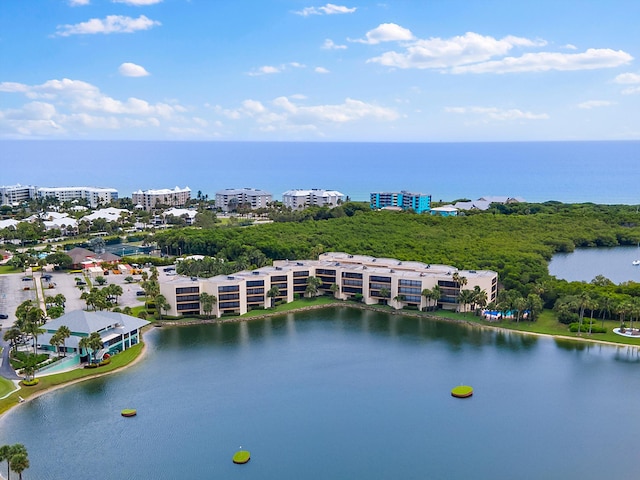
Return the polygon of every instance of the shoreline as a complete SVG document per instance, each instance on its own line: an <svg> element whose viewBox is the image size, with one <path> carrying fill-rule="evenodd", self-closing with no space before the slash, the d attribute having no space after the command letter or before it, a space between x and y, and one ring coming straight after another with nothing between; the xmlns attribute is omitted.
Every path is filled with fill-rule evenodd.
<svg viewBox="0 0 640 480"><path fill-rule="evenodd" d="M149 330L155 327L172 326L188 326L199 325L248 322L255 320L262 320L273 317L328 308L352 308L377 312L386 314L417 318L425 318L431 320L465 325L470 327L507 333L514 333L522 335L530 335L538 337L598 344L622 348L640 348L640 345L625 344L590 338L559 335L510 329L504 327L488 325L462 319L456 319L420 312L412 312L404 310L386 310L375 305L357 304L345 304L341 302L333 302L324 304L306 306L284 311L272 311L249 317L237 317L202 319L186 320L157 320L146 326L144 330ZM143 342L141 352L133 361L114 370L73 380L69 382L53 386L35 393L24 399L24 404L48 393L85 381L110 375L136 365L143 360L147 351L147 345ZM0 421L9 413L23 403L17 403L0 414ZM0 480L5 480L3 476L0 471Z"/></svg>
<svg viewBox="0 0 640 480"><path fill-rule="evenodd" d="M591 338L552 334L518 330L498 326L482 324L468 320L449 318L431 314L427 312L416 312L404 310L389 310L380 308L376 305L370 305L354 303L347 304L338 301L325 304L302 307L286 311L275 311L249 317L239 316L235 317L189 320L185 321L179 320L156 320L148 327L157 326L185 326L228 323L237 323L245 321L260 320L276 316L335 307L340 308L353 308L372 311L392 315L398 315L416 318L426 318L430 320L460 324L477 328L535 336L539 337L599 344L618 347L640 348L640 345L627 344Z"/></svg>
<svg viewBox="0 0 640 480"><path fill-rule="evenodd" d="M62 383L36 392L28 397L24 398L24 402L15 404L0 414L0 421L17 407L27 403L48 393L79 383L89 380L107 376L131 367L140 362L145 356L147 349L146 343L142 343L142 348L138 356L129 363L110 371L72 380L66 383ZM1 473L0 471L0 480L5 480ZM21 387L22 390L25 387Z"/></svg>

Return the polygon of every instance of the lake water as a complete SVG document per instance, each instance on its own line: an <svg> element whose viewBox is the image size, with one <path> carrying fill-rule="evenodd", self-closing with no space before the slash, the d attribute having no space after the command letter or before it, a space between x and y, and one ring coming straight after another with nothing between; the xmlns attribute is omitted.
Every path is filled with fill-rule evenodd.
<svg viewBox="0 0 640 480"><path fill-rule="evenodd" d="M640 413L635 407L640 386L640 357L635 349L566 342L347 308L331 308L247 323L157 328L147 334L148 353L144 361L123 372L61 389L24 404L0 420L0 444L22 442L27 446L32 466L23 476L26 480L165 479L450 479L487 478L496 479L637 478L637 436L640 429ZM473 398L461 400L450 397L452 386L471 384L475 390ZM251 451L252 460L244 466L234 465L230 459L239 446ZM138 417L124 419L119 413L122 408L138 408Z"/></svg>
<svg viewBox="0 0 640 480"><path fill-rule="evenodd" d="M609 248L587 248L577 249L571 253L562 253L554 255L549 265L549 273L561 279L572 281L582 281L589 282L599 275L603 275L617 284L628 281L640 282L640 266L633 266L632 261L640 259L640 248L630 246L622 246Z"/></svg>

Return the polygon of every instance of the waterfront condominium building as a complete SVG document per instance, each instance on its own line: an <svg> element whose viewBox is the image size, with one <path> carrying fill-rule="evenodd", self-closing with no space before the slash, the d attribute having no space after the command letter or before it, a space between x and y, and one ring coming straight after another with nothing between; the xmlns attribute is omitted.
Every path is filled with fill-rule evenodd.
<svg viewBox="0 0 640 480"><path fill-rule="evenodd" d="M453 310L467 310L471 305L459 305L458 300L461 289L472 290L477 287L486 293L486 302L496 301L498 276L496 272L485 270L461 270L445 265L433 265L417 262L332 252L321 254L317 260L274 261L272 266L208 278L173 276L161 279L160 290L168 301L172 315L210 314L219 317L227 315L241 315L250 310L268 308L275 302L289 302L306 294L310 276L320 280L316 294L333 296L342 300L356 299L366 304L386 304L398 309L405 308L422 309L437 304L442 308ZM211 312L203 312L199 297L203 292L216 296L217 300ZM435 299L422 294L426 289L439 292Z"/></svg>
<svg viewBox="0 0 640 480"><path fill-rule="evenodd" d="M379 209L393 207L405 210L413 209L417 214L430 211L431 195L419 193L413 193L406 191L398 192L379 192L370 194L370 205L371 209Z"/></svg>
<svg viewBox="0 0 640 480"><path fill-rule="evenodd" d="M162 189L154 190L150 189L145 191L139 190L132 193L132 203L136 206L141 206L144 210L148 211L159 206L176 207L181 207L188 203L191 197L191 191L188 186L182 189L176 186L174 189Z"/></svg>
<svg viewBox="0 0 640 480"><path fill-rule="evenodd" d="M251 188L230 188L216 192L215 197L215 206L225 212L236 211L239 206L244 205L249 205L251 209L254 209L266 207L272 200L272 194L262 190Z"/></svg>
<svg viewBox="0 0 640 480"><path fill-rule="evenodd" d="M91 187L82 186L84 187L44 187L38 188L37 193L39 197L43 198L50 197L54 197L60 202L70 201L78 199L83 199L87 201L90 207L95 208L101 204L107 204L114 200L118 200L118 194L117 190L113 188Z"/></svg>
<svg viewBox="0 0 640 480"><path fill-rule="evenodd" d="M24 202L27 202L37 197L37 186L26 186L18 184L17 185L7 186L0 186L0 205L18 205Z"/></svg>
<svg viewBox="0 0 640 480"><path fill-rule="evenodd" d="M314 189L307 190L303 189L292 189L283 193L283 205L294 210L303 209L312 206L326 206L333 208L343 201L344 195L340 192L334 190Z"/></svg>

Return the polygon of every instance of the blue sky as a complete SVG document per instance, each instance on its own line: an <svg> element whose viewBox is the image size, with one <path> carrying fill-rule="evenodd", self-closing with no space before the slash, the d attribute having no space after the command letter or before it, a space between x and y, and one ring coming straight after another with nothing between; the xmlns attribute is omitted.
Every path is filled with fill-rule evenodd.
<svg viewBox="0 0 640 480"><path fill-rule="evenodd" d="M328 3L300 0L1 0L0 5L0 139L82 139L431 142L450 141L601 140L640 139L640 0L542 0L534 1L489 0L355 1Z"/></svg>

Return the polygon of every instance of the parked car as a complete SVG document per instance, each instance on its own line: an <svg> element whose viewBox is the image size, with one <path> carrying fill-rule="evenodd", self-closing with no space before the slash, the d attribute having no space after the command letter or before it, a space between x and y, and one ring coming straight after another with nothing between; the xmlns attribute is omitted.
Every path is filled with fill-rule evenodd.
<svg viewBox="0 0 640 480"><path fill-rule="evenodd" d="M30 277L23 277L22 280L23 282L28 281L32 281L32 278Z"/></svg>
<svg viewBox="0 0 640 480"><path fill-rule="evenodd" d="M0 314L0 319L8 319L8 315L6 314Z"/></svg>
<svg viewBox="0 0 640 480"><path fill-rule="evenodd" d="M88 284L85 281L80 280L76 281L76 283L77 286L83 286Z"/></svg>
<svg viewBox="0 0 640 480"><path fill-rule="evenodd" d="M145 296L145 292L143 291L136 291L136 296Z"/></svg>

